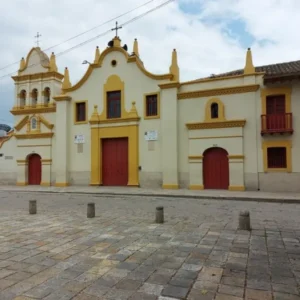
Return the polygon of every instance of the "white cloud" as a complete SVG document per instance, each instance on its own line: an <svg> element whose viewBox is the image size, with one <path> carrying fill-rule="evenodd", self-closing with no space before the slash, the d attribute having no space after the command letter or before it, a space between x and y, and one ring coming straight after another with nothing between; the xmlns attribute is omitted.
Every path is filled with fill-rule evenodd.
<svg viewBox="0 0 300 300"><path fill-rule="evenodd" d="M300 59L300 41L297 37L299 25L300 0L177 0L167 6L140 19L124 27L119 33L122 43L126 43L131 51L134 38L138 38L141 58L149 71L156 73L163 73L168 72L173 47L177 49L179 62L181 70L181 80L189 80L219 72L227 71L243 67L246 50L241 46L240 41L227 35L222 28L226 23L234 18L245 22L246 30L256 39L252 46L255 65ZM47 48L108 20L146 2L139 0L129 0L125 1L115 0L87 0L83 1L75 0L33 0L26 2L22 0L1 1L0 10L2 15L0 19L0 32L2 39L2 45L0 49L0 68L25 56L34 45L34 37L37 31L42 32L41 48ZM80 79L85 72L86 66L81 64L84 59L93 60L96 44L102 50L107 47L107 43L113 36L113 32L57 58L58 68L62 73L65 66L69 67L72 84ZM12 99L3 98L8 86L13 87L13 81L8 77L0 81L0 119L11 119L8 110L12 105ZM114 21L54 49L55 54L112 28ZM164 2L166 0L155 0L146 7L140 9L118 20L120 24L149 9ZM193 7L200 5L199 13L188 14L179 8L183 5L187 8L191 3ZM18 69L18 64L10 68L0 71L0 76ZM204 18L213 20L218 19L220 23L204 22ZM260 45L259 40L273 40L271 44L265 43ZM170 27L176 29L171 32Z"/></svg>

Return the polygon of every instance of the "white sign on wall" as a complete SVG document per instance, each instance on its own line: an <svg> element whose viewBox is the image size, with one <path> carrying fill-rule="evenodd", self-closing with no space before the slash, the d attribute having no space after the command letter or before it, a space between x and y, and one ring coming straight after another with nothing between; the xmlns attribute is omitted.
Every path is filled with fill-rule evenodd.
<svg viewBox="0 0 300 300"><path fill-rule="evenodd" d="M84 135L75 135L74 139L74 143L77 144L81 144L85 143Z"/></svg>
<svg viewBox="0 0 300 300"><path fill-rule="evenodd" d="M156 141L158 138L158 134L157 130L153 130L145 132L145 140L148 141Z"/></svg>

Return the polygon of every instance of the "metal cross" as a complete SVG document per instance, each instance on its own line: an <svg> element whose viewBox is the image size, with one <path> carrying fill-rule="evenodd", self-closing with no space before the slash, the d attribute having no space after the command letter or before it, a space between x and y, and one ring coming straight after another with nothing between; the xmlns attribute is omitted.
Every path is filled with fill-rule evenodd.
<svg viewBox="0 0 300 300"><path fill-rule="evenodd" d="M116 22L116 27L111 29L113 32L115 29L116 33L116 38L118 35L118 29L122 29L122 26L118 27L118 22Z"/></svg>
<svg viewBox="0 0 300 300"><path fill-rule="evenodd" d="M39 47L39 39L42 35L39 34L39 32L36 33L38 34L34 37L38 40L36 40L37 47Z"/></svg>

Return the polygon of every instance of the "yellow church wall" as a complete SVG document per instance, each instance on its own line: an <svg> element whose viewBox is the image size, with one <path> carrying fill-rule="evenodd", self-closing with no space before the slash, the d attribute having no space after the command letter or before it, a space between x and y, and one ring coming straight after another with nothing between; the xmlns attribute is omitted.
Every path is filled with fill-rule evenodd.
<svg viewBox="0 0 300 300"><path fill-rule="evenodd" d="M52 162L55 162L55 155L54 151L55 147L55 114L51 113L52 114L45 114L29 115L25 124L21 121L24 120L24 116L17 116L19 121L16 125L15 134L17 138L13 138L16 142L16 147L14 151L17 160L25 162L31 154L38 154L44 162L42 165L42 184L48 186L54 181L53 176L53 166ZM18 163L17 168L17 181L19 185L24 185L28 183L28 176L27 163ZM47 126L41 121L37 121L37 129L35 130L30 127L30 121L33 116L38 117L42 117L45 122L46 122ZM47 163L51 159L51 164ZM22 125L22 128L18 127Z"/></svg>
<svg viewBox="0 0 300 300"><path fill-rule="evenodd" d="M16 184L17 178L17 172L16 153L15 155L16 149L16 141L14 138L10 138L10 139L4 142L4 143L0 141L0 184L8 184L12 185Z"/></svg>
<svg viewBox="0 0 300 300"><path fill-rule="evenodd" d="M249 71L254 70L247 51L247 69L251 74L234 76L224 79L210 78L191 83L170 84L170 76L166 75L163 81L143 70L142 64L137 65L134 57L126 56L121 48L108 48L105 55L97 55L92 67L92 72L84 76L87 80L72 83L72 66L70 66L70 76L73 87L65 80L62 91L61 81L62 77L44 77L31 73L49 72L50 68L48 62L42 62L37 50L32 50L21 64L19 75L27 75L22 82L16 78L15 99L14 106L20 106L19 94L23 88L27 93L26 107L22 113L13 111L16 136L2 145L0 152L5 154L0 159L0 183L10 183L14 181L21 185L25 185L28 177L26 159L31 153L38 153L42 158L42 186L54 185L58 186L98 184L101 180L100 169L100 161L94 158L102 153L97 141L101 139L98 133L106 137L130 136L129 149L136 149L129 154L130 184L148 188L180 188L203 189L203 154L209 147L221 147L228 151L230 190L254 190L271 191L275 186L277 191L299 191L300 170L298 120L297 111L300 111L300 84L296 82L264 86L262 73L254 75ZM265 113L265 99L264 95L285 91L291 89L290 103L285 106L293 113L293 135L269 135L261 136L261 114ZM114 90L114 85L117 91L123 87L124 113L127 117L133 112L134 120L117 122L103 121L98 131L98 124L89 121L96 111L102 119L106 92ZM266 167L266 156L267 146L287 146L289 166L286 170L271 170ZM159 94L159 116L154 118L145 118L145 95L154 93ZM86 120L80 124L75 121L75 102L86 102L87 113ZM47 121L40 123L39 132L28 132L27 120L34 115L41 116ZM210 105L213 101L219 104L219 123L210 118ZM48 108L42 107L44 100L43 92L46 86L51 89L51 101ZM30 94L35 87L38 91L38 108L32 109ZM151 130L157 131L159 138L155 141L145 141L145 133ZM177 77L176 56L173 51L171 72ZM83 144L74 143L75 135L83 135L85 140ZM37 68L27 68L28 65L41 62ZM15 159L4 159L7 153ZM111 65L113 60L117 62L116 66ZM67 94L52 100L57 95ZM138 123L138 133L135 129Z"/></svg>
<svg viewBox="0 0 300 300"><path fill-rule="evenodd" d="M180 92L185 92L201 90L212 89L229 87L243 85L244 83L244 77L240 76L233 76L232 78L226 79L210 79L210 78L198 81L195 81L191 83L187 82L189 81L181 83L180 88Z"/></svg>
<svg viewBox="0 0 300 300"><path fill-rule="evenodd" d="M260 93L258 99L258 116L257 121L259 125L258 146L258 151L260 155L258 156L259 174L259 186L260 190L265 191L272 190L276 185L276 191L283 192L299 192L300 170L300 160L298 154L300 150L300 133L298 129L300 125L297 113L300 109L300 105L299 101L300 95L300 84L295 82L290 83L274 84L261 87L268 90L271 94L273 90L275 95L290 89L291 93L290 104L287 104L286 110L290 106L290 110L293 114L293 125L294 131L292 135L287 134L281 135L266 135L262 137L260 135L261 122L260 117L263 107L262 108L263 99ZM291 145L290 152L287 148L288 158L291 162L291 166L290 170L280 171L266 170L265 166L267 158L264 154L268 145L272 146L285 146L288 142Z"/></svg>
<svg viewBox="0 0 300 300"><path fill-rule="evenodd" d="M253 164L253 161L257 161L256 140L256 124L255 120L256 112L256 98L260 97L259 91L252 92L206 97L202 97L190 99L182 99L178 100L179 124L178 128L179 132L179 148L179 166L181 182L182 186L187 186L189 181L190 166L188 157L192 155L197 156L202 155L205 150L211 147L220 147L226 149L229 155L242 155L246 158L241 162L240 169L245 176L239 186L245 185L254 188L257 186L257 163ZM227 128L221 128L209 129L189 130L186 128L185 124L189 123L210 121L206 117L207 105L213 102L220 102L224 107L224 120L246 120L245 127ZM238 79L230 84L237 86L242 82ZM219 103L219 114L221 112ZM233 176L237 177L239 176L231 174ZM193 164L192 168L196 169ZM191 184L197 185L195 182ZM194 149L189 148L194 146Z"/></svg>
<svg viewBox="0 0 300 300"><path fill-rule="evenodd" d="M117 52L113 52L106 55L100 68L95 68L89 78L80 88L68 93L71 98L71 106L78 101L87 101L88 115L89 120L94 110L94 105L98 106L98 112L100 115L103 111L104 86L111 75L117 75L124 84L124 93L125 109L128 113L132 107L132 102L135 102L136 109L138 114L141 119L138 123L139 145L139 165L142 169L138 172L141 184L160 187L162 183L161 166L161 150L162 136L160 133L161 124L160 119L144 119L144 95L147 94L160 92L158 84L164 82L151 79L142 73L134 63L127 63L124 54ZM70 184L89 184L91 179L90 177L91 161L91 128L90 124L74 125L74 109L70 110L68 143L70 144L69 164L70 172ZM78 146L74 144L74 136L78 134L84 135L85 141L82 148L82 153L78 153L77 148ZM149 142L145 140L145 132L151 130L158 130L158 140ZM117 66L113 67L111 64L112 59L117 61Z"/></svg>

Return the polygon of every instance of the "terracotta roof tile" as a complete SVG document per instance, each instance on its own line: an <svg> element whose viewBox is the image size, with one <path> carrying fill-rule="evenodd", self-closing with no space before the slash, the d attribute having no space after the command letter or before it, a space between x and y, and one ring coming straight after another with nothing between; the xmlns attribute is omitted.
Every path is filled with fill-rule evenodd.
<svg viewBox="0 0 300 300"><path fill-rule="evenodd" d="M296 61L294 61L282 63L273 64L255 67L256 72L266 72L265 77L266 78L272 77L276 77L292 75L300 75L300 60ZM229 76L242 75L244 72L243 68L238 70L236 70L219 74L215 74L211 76L205 78L214 78L227 77Z"/></svg>

